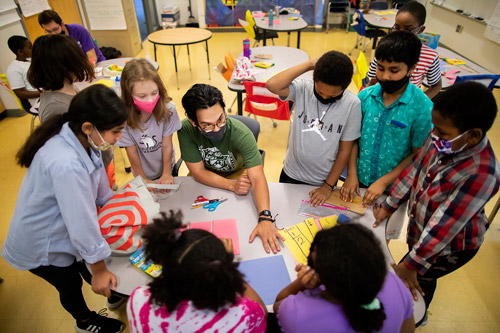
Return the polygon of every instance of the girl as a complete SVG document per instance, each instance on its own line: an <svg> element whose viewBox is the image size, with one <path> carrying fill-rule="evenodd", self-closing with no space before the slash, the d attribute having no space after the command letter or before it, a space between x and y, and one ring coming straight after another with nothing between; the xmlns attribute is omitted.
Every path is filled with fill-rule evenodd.
<svg viewBox="0 0 500 333"><path fill-rule="evenodd" d="M173 184L172 167L175 163L175 155L171 136L182 127L175 105L171 100L159 75L151 63L144 59L134 59L125 65L121 79L122 98L129 109L129 116L126 127L123 132L123 137L117 145L125 147L135 176L139 175L143 177L147 183Z"/></svg>
<svg viewBox="0 0 500 333"><path fill-rule="evenodd" d="M266 327L266 318L267 312L262 300L252 288L243 280L243 276L237 269L238 263L233 262L234 257L230 240L220 240L207 231L199 229L191 229L181 232L181 222L182 214L171 211L169 215L163 213L144 229L143 238L145 242L145 251L147 259L163 266L162 274L150 283L148 287L137 287L130 297L127 306L127 313L130 331L143 333L168 331L193 332L217 331L222 332L264 332Z"/></svg>
<svg viewBox="0 0 500 333"><path fill-rule="evenodd" d="M72 99L76 94L74 86L74 82L85 81L90 81L94 79L94 69L81 49L71 37L58 34L60 35L45 35L40 37L35 40L32 51L32 62L27 74L28 80L32 86L42 91L40 98L39 116L41 124L51 117L57 115L67 112L70 103Z"/></svg>
<svg viewBox="0 0 500 333"><path fill-rule="evenodd" d="M413 305L410 293L400 279L393 272L387 272L383 252L371 231L360 225L354 224L345 224L318 232L311 246L308 266L299 264L296 268L298 274L297 279L279 293L274 304L274 311L283 332L414 332Z"/></svg>
<svg viewBox="0 0 500 333"><path fill-rule="evenodd" d="M95 85L86 89L74 97L69 108L69 112L51 117L38 127L18 152L17 157L18 164L28 168L20 189L15 210L3 248L2 255L13 267L30 272L46 280L58 290L62 306L76 319L76 332L120 332L124 325L118 320L101 316L89 310L82 294L82 277L91 284L94 292L110 297L110 286L116 287L116 277L107 270L104 260L111 252L107 243L101 236L97 219L96 205L103 205L113 194L108 185L101 157L101 151L108 149L120 138L128 115L126 107L112 90L101 85ZM92 273L91 277L82 260L90 264Z"/></svg>

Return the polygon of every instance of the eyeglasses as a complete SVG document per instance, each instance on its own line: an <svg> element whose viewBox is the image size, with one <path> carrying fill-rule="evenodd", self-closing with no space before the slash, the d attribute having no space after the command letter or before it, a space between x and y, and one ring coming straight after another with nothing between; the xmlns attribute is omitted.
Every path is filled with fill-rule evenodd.
<svg viewBox="0 0 500 333"><path fill-rule="evenodd" d="M226 125L227 121L227 116L224 111L215 124L203 123L199 125L199 128L203 131L209 133L207 132L211 132L215 130L215 126L221 128Z"/></svg>
<svg viewBox="0 0 500 333"><path fill-rule="evenodd" d="M44 29L46 30L44 31L48 34L59 34L61 31L62 27L61 25L57 25L57 27L56 27L51 30Z"/></svg>
<svg viewBox="0 0 500 333"><path fill-rule="evenodd" d="M422 26L421 25L416 27L416 28L411 29L401 28L395 24L395 25L392 26L391 31L391 32L398 31L408 31L414 34L416 34Z"/></svg>

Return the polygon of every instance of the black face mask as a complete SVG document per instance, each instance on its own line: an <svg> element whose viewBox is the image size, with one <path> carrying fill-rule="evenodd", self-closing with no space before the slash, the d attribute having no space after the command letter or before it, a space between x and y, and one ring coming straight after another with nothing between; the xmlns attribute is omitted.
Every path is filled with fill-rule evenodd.
<svg viewBox="0 0 500 333"><path fill-rule="evenodd" d="M391 94L397 91L407 84L408 83L410 78L409 76L406 76L399 80L388 80L384 81L380 80L377 77L377 80L381 86L383 92L385 92L389 94Z"/></svg>
<svg viewBox="0 0 500 333"><path fill-rule="evenodd" d="M226 128L226 126L222 126L219 131L215 132L216 131L209 132L205 132L202 130L200 130L200 133L205 137L211 141L214 142L218 142L222 140L225 134Z"/></svg>
<svg viewBox="0 0 500 333"><path fill-rule="evenodd" d="M313 88L313 90L314 94L318 101L322 103L323 104L330 104L336 102L342 98L344 92L343 92L337 96L326 99L320 96L317 92L315 88Z"/></svg>

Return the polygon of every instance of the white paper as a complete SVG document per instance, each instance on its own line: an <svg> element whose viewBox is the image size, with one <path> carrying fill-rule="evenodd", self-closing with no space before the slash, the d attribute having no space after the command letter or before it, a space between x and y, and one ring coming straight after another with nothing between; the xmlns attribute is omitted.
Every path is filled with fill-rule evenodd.
<svg viewBox="0 0 500 333"><path fill-rule="evenodd" d="M22 13L24 17L28 17L39 13L45 10L50 9L51 9L47 1L48 0L19 0L19 4L21 8Z"/></svg>
<svg viewBox="0 0 500 333"><path fill-rule="evenodd" d="M497 4L496 8L488 22L484 35L485 35L485 37L495 42L500 44L500 0Z"/></svg>
<svg viewBox="0 0 500 333"><path fill-rule="evenodd" d="M85 0L85 5L90 25L91 30L127 30L124 12L121 0Z"/></svg>

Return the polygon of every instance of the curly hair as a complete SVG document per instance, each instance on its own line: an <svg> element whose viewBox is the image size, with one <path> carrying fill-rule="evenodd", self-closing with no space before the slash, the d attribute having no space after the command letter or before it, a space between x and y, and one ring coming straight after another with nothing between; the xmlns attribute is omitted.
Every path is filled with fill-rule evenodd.
<svg viewBox="0 0 500 333"><path fill-rule="evenodd" d="M353 74L353 65L351 60L343 53L336 51L329 51L322 55L317 62L313 74L313 81L316 82L320 81L330 86L339 86L344 90L347 88L351 81Z"/></svg>
<svg viewBox="0 0 500 333"><path fill-rule="evenodd" d="M182 224L182 213L170 210L169 214L162 212L160 217L154 219L152 224L146 226L143 233L146 258L163 266L162 274L150 283L151 302L160 306L165 305L168 311L173 312L182 300L191 300L196 308L217 311L228 303L235 304L237 296L245 291L243 276L237 269L238 263L233 261L234 255L227 252L222 242L214 235L204 230L198 229L191 229L180 232Z"/></svg>
<svg viewBox="0 0 500 333"><path fill-rule="evenodd" d="M328 293L342 304L344 312L352 328L358 332L371 332L380 330L386 317L383 305L377 310L366 310L360 305L368 304L374 299L382 288L387 273L384 255L379 243L375 238L372 232L358 224L336 225L332 228L318 232L311 246L311 251L317 254L313 263L310 257L310 262L318 274Z"/></svg>

